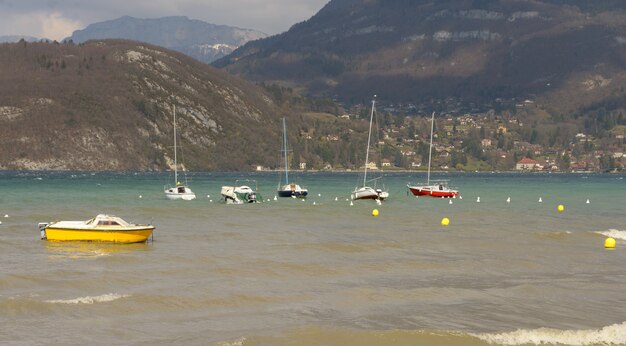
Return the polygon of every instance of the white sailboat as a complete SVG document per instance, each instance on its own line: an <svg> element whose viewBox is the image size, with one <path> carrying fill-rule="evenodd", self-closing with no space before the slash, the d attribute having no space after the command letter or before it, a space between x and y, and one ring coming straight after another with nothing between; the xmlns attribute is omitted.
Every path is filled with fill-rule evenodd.
<svg viewBox="0 0 626 346"><path fill-rule="evenodd" d="M416 196L426 196L444 198L454 198L459 195L459 191L449 188L447 180L430 180L431 165L433 141L434 123L434 117L435 113L433 111L431 118L431 126L430 143L428 167L427 180L426 184L415 184L413 185L407 184L407 187L412 194Z"/></svg>
<svg viewBox="0 0 626 346"><path fill-rule="evenodd" d="M305 198L308 194L308 190L293 182L289 183L289 174L288 159L287 150L286 133L286 129L285 118L283 118L283 146L285 169L285 183L281 188L280 181L278 188L277 193L279 197Z"/></svg>
<svg viewBox="0 0 626 346"><path fill-rule="evenodd" d="M379 178L373 179L369 181L367 179L367 170L369 162L369 152L371 140L372 126L375 109L375 102L376 94L372 103L372 107L371 111L367 146L366 153L365 166L364 173L363 186L359 187L357 186L351 194L351 200L371 199L381 201L389 197L389 193L388 192L376 187L376 185L373 187L367 186L368 182L374 181L375 183Z"/></svg>
<svg viewBox="0 0 626 346"><path fill-rule="evenodd" d="M165 195L168 200L192 200L196 198L196 196L188 186L187 187L186 176L185 177L185 183L181 183L178 179L177 154L177 145L176 122L176 109L174 105L174 119L173 123L174 133L174 161L175 185L173 186L169 185L169 184L164 187L164 191Z"/></svg>

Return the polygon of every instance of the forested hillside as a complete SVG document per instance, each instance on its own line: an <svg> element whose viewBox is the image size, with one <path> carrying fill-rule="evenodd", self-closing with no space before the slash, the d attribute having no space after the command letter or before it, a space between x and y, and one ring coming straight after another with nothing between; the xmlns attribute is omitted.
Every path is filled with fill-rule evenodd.
<svg viewBox="0 0 626 346"><path fill-rule="evenodd" d="M179 142L184 163L188 169L248 169L251 164L269 164L268 158L273 158L275 149L272 140L279 117L272 99L259 87L233 77L184 55L146 44L128 41L92 41L86 44L31 43L23 42L0 44L0 169L158 170L171 168L173 156L173 109L177 109Z"/></svg>
<svg viewBox="0 0 626 346"><path fill-rule="evenodd" d="M348 105L366 103L373 94L410 112L434 110L460 114L514 107L516 102L528 99L539 102L555 117L571 117L602 109L610 111L626 106L624 88L626 84L626 6L624 1L504 0L451 0L441 1L419 0L333 0L309 20L295 25L286 33L248 43L214 65L247 79L286 86L310 95L334 98Z"/></svg>

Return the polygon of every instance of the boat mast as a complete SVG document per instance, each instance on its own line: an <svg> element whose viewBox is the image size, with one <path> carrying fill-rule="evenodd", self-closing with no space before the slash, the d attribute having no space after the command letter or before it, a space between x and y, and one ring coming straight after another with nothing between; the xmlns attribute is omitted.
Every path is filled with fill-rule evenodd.
<svg viewBox="0 0 626 346"><path fill-rule="evenodd" d="M174 129L174 161L175 177L175 181L176 187L178 184L177 165L177 152L176 148L177 144L176 131L176 108L174 104L174 123L173 121Z"/></svg>
<svg viewBox="0 0 626 346"><path fill-rule="evenodd" d="M283 116L283 138L284 148L285 168L286 184L289 184L288 175L288 165L287 152L286 133L286 128L285 119Z"/></svg>
<svg viewBox="0 0 626 346"><path fill-rule="evenodd" d="M433 138L434 122L434 118L435 112L432 113L431 124L430 142L429 157L428 168L427 181L427 185L430 185L430 178L431 164L432 152Z"/></svg>
<svg viewBox="0 0 626 346"><path fill-rule="evenodd" d="M367 179L367 169L369 157L369 150L371 137L372 127L373 118L375 106L375 103L376 95L374 95L374 99L372 101L372 108L370 118L370 123L368 136L368 140L366 152L365 166L364 175L364 181L363 186L365 187Z"/></svg>

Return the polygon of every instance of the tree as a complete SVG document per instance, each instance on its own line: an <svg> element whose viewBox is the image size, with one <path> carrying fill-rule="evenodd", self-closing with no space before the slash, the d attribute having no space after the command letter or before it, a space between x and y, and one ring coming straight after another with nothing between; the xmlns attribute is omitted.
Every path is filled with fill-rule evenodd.
<svg viewBox="0 0 626 346"><path fill-rule="evenodd" d="M420 143L418 147L418 151L420 156L421 156L421 163L427 165L428 163L429 153L430 149L429 145L422 143Z"/></svg>
<svg viewBox="0 0 626 346"><path fill-rule="evenodd" d="M413 139L415 138L416 130L414 122L412 120L409 122L408 129L408 133L407 135L409 139Z"/></svg>
<svg viewBox="0 0 626 346"><path fill-rule="evenodd" d="M612 155L602 155L600 159L600 169L603 171L608 172L613 170L616 168L615 161L615 160Z"/></svg>
<svg viewBox="0 0 626 346"><path fill-rule="evenodd" d="M570 154L565 153L561 156L558 156L557 159L557 163L558 165L561 170L569 170L571 163L571 159L569 155Z"/></svg>
<svg viewBox="0 0 626 346"><path fill-rule="evenodd" d="M291 159L291 167L295 169L299 169L300 159L300 152L297 147L293 146L293 151Z"/></svg>
<svg viewBox="0 0 626 346"><path fill-rule="evenodd" d="M469 138L463 142L463 148L466 150L464 151L475 158L480 159L481 159L482 155L482 148L479 140L475 138Z"/></svg>
<svg viewBox="0 0 626 346"><path fill-rule="evenodd" d="M529 142L532 144L535 144L537 142L538 134L536 128L533 128L531 134Z"/></svg>
<svg viewBox="0 0 626 346"><path fill-rule="evenodd" d="M468 161L467 156L464 152L460 152L456 150L452 152L451 159L451 166L457 168L457 166L461 165L462 166L466 165Z"/></svg>

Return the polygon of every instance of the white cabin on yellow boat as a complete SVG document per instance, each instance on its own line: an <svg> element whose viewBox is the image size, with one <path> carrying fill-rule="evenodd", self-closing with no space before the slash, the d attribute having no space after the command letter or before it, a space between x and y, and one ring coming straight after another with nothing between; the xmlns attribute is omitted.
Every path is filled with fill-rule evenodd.
<svg viewBox="0 0 626 346"><path fill-rule="evenodd" d="M41 233L41 239L46 239L52 241L94 241L111 242L130 243L145 242L152 233L155 227L151 225L137 224L131 224L116 216L100 214L95 217L86 221L59 221L48 223L39 223L39 229Z"/></svg>

